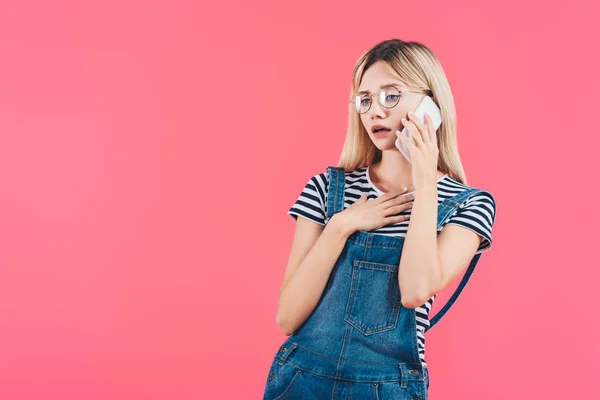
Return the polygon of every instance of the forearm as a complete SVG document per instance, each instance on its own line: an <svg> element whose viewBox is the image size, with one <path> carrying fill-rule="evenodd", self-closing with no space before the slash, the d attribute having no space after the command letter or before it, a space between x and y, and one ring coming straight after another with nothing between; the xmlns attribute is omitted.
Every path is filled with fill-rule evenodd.
<svg viewBox="0 0 600 400"><path fill-rule="evenodd" d="M277 319L277 323L285 334L290 335L300 326L301 326L314 310L322 295L327 282L335 264L344 247L349 234L343 225L338 223L337 214L332 217L311 249L307 254L279 295Z"/></svg>
<svg viewBox="0 0 600 400"><path fill-rule="evenodd" d="M436 287L441 278L441 270L438 257L437 246L437 235L436 231L437 223L437 187L421 189L416 195L413 206L408 231L403 246L399 270L399 285L403 303L406 307L415 308L426 302L431 293L432 288Z"/></svg>

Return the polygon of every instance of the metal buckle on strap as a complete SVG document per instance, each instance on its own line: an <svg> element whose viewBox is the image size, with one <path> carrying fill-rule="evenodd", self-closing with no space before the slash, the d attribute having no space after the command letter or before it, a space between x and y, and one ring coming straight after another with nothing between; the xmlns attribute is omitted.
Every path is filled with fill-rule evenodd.
<svg viewBox="0 0 600 400"><path fill-rule="evenodd" d="M283 365L286 361L287 363L287 359L292 352L297 348L297 344L295 343L285 343L279 348L278 352L278 356L281 360L280 365Z"/></svg>
<svg viewBox="0 0 600 400"><path fill-rule="evenodd" d="M402 388L407 388L409 381L426 381L426 368L422 364L409 362L404 363L399 363L399 368L401 375L400 383Z"/></svg>

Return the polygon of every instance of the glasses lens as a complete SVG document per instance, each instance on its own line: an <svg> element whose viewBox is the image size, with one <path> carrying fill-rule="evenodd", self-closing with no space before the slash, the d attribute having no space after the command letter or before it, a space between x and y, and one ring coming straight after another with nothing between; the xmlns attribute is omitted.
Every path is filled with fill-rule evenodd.
<svg viewBox="0 0 600 400"><path fill-rule="evenodd" d="M388 108L392 108L397 105L401 96L401 92L397 88L393 87L389 87L379 93L378 98L379 101L382 106ZM369 110L372 100L370 96L366 94L362 94L360 95L356 95L353 99L353 106L356 111L361 114Z"/></svg>
<svg viewBox="0 0 600 400"><path fill-rule="evenodd" d="M354 96L353 100L353 104L355 111L361 114L367 111L370 107L371 98L367 95L365 94L361 94L363 95L358 95Z"/></svg>
<svg viewBox="0 0 600 400"><path fill-rule="evenodd" d="M390 87L380 92L379 97L380 104L387 108L391 108L395 106L398 102L400 98L400 91L394 87Z"/></svg>

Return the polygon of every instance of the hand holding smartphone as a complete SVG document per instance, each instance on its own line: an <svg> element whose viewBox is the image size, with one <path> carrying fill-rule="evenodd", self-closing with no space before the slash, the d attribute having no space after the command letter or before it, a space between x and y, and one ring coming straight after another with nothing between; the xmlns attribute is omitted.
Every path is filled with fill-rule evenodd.
<svg viewBox="0 0 600 400"><path fill-rule="evenodd" d="M432 121L436 133L442 121L440 110L431 97L425 96L413 112L417 116L424 122L424 114L427 113L430 117ZM412 165L409 149L402 142L400 138L397 138L395 144L397 148L398 148ZM407 138L410 137L413 143L415 143L414 139L409 135L408 130L404 127L400 134Z"/></svg>

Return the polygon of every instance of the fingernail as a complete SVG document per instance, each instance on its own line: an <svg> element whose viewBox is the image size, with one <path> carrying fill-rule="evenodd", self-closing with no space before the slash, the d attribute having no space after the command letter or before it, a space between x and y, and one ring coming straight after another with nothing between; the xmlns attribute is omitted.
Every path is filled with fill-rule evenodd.
<svg viewBox="0 0 600 400"><path fill-rule="evenodd" d="M403 116L402 120L403 122L407 121Z"/></svg>
<svg viewBox="0 0 600 400"><path fill-rule="evenodd" d="M409 115L413 115L413 112L409 111L408 114Z"/></svg>

